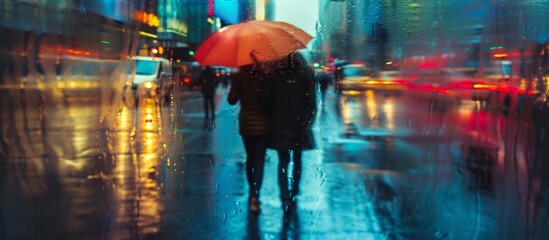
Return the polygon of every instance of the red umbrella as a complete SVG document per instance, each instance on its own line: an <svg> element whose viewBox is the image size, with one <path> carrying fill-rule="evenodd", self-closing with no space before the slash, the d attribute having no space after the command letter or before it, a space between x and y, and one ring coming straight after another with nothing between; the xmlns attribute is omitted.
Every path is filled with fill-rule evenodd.
<svg viewBox="0 0 549 240"><path fill-rule="evenodd" d="M289 23L272 21L249 21L222 28L210 35L198 48L194 56L197 61L202 65L236 67L251 64L255 61L262 62L280 59L297 50L305 48L307 44L312 38L309 34Z"/></svg>

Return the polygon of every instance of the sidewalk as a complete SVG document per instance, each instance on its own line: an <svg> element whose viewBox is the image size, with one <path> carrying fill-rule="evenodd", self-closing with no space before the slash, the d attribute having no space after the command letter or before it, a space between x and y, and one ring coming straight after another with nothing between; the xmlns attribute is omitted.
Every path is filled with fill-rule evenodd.
<svg viewBox="0 0 549 240"><path fill-rule="evenodd" d="M260 199L262 211L255 222L248 217L247 202L247 187L244 168L245 160L244 150L238 130L238 106L230 106L226 101L226 92L218 91L217 114L213 128L202 133L200 138L208 138L207 144L199 144L209 146L205 152L194 152L199 147L195 143L183 141L189 151L184 153L185 172L196 172L187 177L187 191L193 193L185 199L195 199L207 204L207 206L191 204L194 208L185 208L187 211L172 215L182 227L174 228L174 234L189 239L244 239L254 227L262 239L270 239L285 235L301 236L301 239L374 239L382 236L378 226L370 204L362 200L368 198L361 177L355 174L349 174L348 170L336 163L323 161L326 155L321 144L319 149L305 152L303 162L302 191L298 201L298 210L291 227L285 225L279 194L277 178L277 153L269 149L265 167L265 175ZM182 114L191 121L190 126L198 125L202 121L203 113L193 112ZM338 129L322 127L322 134L333 134ZM317 139L322 140L317 130ZM194 103L200 97L196 98L190 101ZM180 133L186 129L178 129Z"/></svg>
<svg viewBox="0 0 549 240"><path fill-rule="evenodd" d="M247 189L244 167L245 155L238 129L238 106L230 106L226 101L226 92L218 92L218 107L216 121L197 136L186 138L182 164L185 172L185 196L174 203L182 209L170 214L174 221L172 231L175 238L198 239L274 239L292 236L296 239L452 239L489 238L498 231L495 218L498 201L489 195L480 195L469 188L469 176L458 173L456 162L462 158L459 139L425 136L415 131L401 131L386 138L387 131L360 129L355 137L348 138L343 134L346 126L340 123L335 111L332 95L326 97L325 109L320 111L314 128L318 145L316 150L305 152L303 162L302 191L298 199L298 210L296 215L288 221L283 218L276 174L278 161L275 151L269 150L265 168L265 175L260 199L262 211L257 217L249 216L247 208ZM183 118L190 119L189 127L205 123L200 112L183 113ZM208 139L198 144L195 139ZM189 102L201 102L199 97ZM178 132L186 132L184 127Z"/></svg>

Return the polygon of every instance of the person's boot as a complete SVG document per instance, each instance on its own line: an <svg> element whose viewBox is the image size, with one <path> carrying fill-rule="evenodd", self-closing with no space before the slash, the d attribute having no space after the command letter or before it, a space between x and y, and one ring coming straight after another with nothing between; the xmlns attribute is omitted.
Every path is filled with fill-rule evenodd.
<svg viewBox="0 0 549 240"><path fill-rule="evenodd" d="M249 210L253 212L254 213L259 213L260 211L259 201L258 198L254 197L250 197L249 200L248 205L249 203Z"/></svg>

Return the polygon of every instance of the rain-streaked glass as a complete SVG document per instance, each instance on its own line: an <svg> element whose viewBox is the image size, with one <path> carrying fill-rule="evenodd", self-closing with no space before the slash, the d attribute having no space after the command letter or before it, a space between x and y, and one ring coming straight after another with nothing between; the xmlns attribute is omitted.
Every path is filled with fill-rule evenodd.
<svg viewBox="0 0 549 240"><path fill-rule="evenodd" d="M0 239L516 239L549 239L547 186L549 113L547 85L549 77L549 0L303 0L235 1L163 0L5 0L0 3ZM199 76L202 68L194 57L210 34L241 21L260 20L287 21L314 37L301 52L314 73L318 99L312 127L316 148L303 152L303 167L296 211L290 215L283 212L278 179L278 155L274 149L267 150L260 199L261 213L249 211L245 148L239 130L240 105L229 105L227 98L237 66L213 66L217 81L215 118L205 116ZM300 47L285 37L269 43L273 55L288 54L280 46ZM283 63L272 61L261 65L270 77L280 73ZM233 58L224 44L225 55L209 57L208 61ZM246 40L246 45L268 40L265 36ZM262 49L255 49L249 54L266 58ZM323 76L329 81L324 88Z"/></svg>

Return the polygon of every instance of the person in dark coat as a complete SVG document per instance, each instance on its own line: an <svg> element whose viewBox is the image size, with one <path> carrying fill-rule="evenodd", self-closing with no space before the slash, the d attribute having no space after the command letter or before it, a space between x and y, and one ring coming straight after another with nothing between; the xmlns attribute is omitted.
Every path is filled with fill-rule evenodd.
<svg viewBox="0 0 549 240"><path fill-rule="evenodd" d="M278 177L283 211L288 212L293 209L296 200L296 196L299 192L299 186L301 175L301 167L302 151L312 149L315 147L311 126L316 109L316 95L314 77L314 71L309 67L301 54L297 53L291 53L285 61L284 67L278 70L277 76L269 79L265 84L262 97L262 101L269 110L269 118L270 130L269 134L268 147L277 150L279 158ZM290 188L288 180L289 175L288 168L291 154L293 162L293 170L291 174L292 182Z"/></svg>
<svg viewBox="0 0 549 240"><path fill-rule="evenodd" d="M200 76L201 86L202 87L201 92L204 98L204 105L205 117L208 118L210 117L215 118L215 101L214 96L215 98L216 84L216 78L215 73L210 66L206 66L202 72Z"/></svg>
<svg viewBox="0 0 549 240"><path fill-rule="evenodd" d="M244 143L246 154L246 174L249 187L249 209L257 214L260 210L259 205L259 195L262 183L267 141L267 136L269 129L267 113L260 101L260 97L262 84L262 75L258 69L258 66L248 65L239 68L241 69L234 75L228 97L229 104L234 105L240 102L239 123L239 131Z"/></svg>

